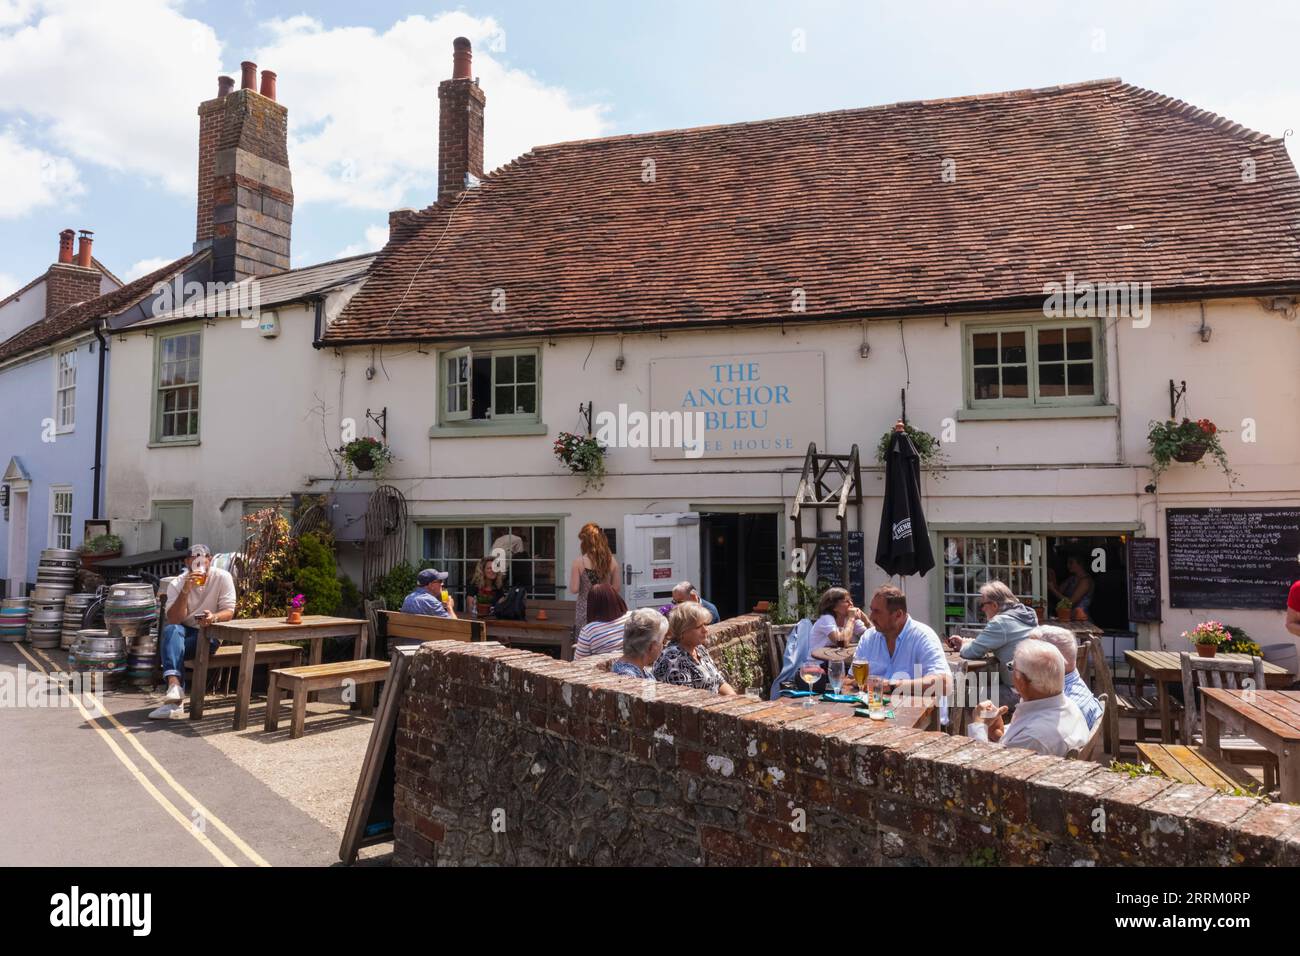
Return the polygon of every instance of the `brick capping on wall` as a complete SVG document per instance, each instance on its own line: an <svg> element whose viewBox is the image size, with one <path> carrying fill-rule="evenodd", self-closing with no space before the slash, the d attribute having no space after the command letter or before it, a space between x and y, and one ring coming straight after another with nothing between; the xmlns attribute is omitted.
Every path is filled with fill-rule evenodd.
<svg viewBox="0 0 1300 956"><path fill-rule="evenodd" d="M397 729L395 861L401 865L810 864L1300 865L1300 807L1226 795L1153 776L1131 777L1094 765L833 714L804 715L798 709L630 679L493 643L432 642L421 647L413 661Z"/></svg>

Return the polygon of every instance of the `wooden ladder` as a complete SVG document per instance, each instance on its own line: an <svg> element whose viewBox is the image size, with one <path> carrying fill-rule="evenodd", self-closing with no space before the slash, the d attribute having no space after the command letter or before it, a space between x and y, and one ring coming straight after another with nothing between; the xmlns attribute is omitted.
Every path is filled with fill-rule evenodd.
<svg viewBox="0 0 1300 956"><path fill-rule="evenodd" d="M808 569L813 568L818 548L823 545L839 547L842 552L840 585L849 588L849 531L847 516L850 505L860 506L862 501L860 467L858 446L854 443L849 454L818 453L816 443L809 443L790 518L795 524L794 548L804 550ZM823 529L822 512L833 508L839 529ZM804 532L804 510L812 511L813 527L811 535Z"/></svg>

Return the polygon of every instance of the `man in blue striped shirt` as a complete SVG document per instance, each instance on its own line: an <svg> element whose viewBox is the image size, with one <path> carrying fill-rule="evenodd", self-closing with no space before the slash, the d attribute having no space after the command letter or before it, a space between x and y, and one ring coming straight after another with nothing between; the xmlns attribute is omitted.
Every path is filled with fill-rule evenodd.
<svg viewBox="0 0 1300 956"><path fill-rule="evenodd" d="M1077 654L1078 646L1073 633L1066 629L1049 625L1041 625L1031 630L1027 639L1043 640L1053 645L1061 654L1065 664L1064 695L1078 707L1090 731L1102 714L1102 707L1077 671Z"/></svg>

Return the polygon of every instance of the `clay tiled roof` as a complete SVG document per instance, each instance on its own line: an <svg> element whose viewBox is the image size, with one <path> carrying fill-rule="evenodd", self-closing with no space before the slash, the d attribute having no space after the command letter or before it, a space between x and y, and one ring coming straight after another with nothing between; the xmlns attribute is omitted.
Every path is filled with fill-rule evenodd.
<svg viewBox="0 0 1300 956"><path fill-rule="evenodd" d="M23 353L46 347L62 339L91 328L99 318L115 314L128 308L149 293L154 284L171 276L207 254L207 250L202 250L174 262L108 293L72 306L49 318L33 324L0 344L0 363Z"/></svg>
<svg viewBox="0 0 1300 956"><path fill-rule="evenodd" d="M325 334L325 343L450 339L895 314L1042 302L1044 282L1150 280L1156 295L1300 286L1300 182L1282 142L1165 96L1111 79L1078 85L553 145L535 149L489 176L483 185L400 223L363 288ZM795 288L806 291L806 313L791 311ZM505 311L492 311L495 289L505 291ZM642 182L648 160L654 163L654 183ZM956 182L943 181L949 158ZM1242 182L1251 163L1255 181Z"/></svg>

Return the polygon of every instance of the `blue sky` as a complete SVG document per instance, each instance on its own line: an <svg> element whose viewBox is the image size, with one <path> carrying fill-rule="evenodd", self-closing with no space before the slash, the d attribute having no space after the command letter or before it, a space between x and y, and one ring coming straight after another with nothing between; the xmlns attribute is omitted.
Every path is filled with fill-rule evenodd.
<svg viewBox="0 0 1300 956"><path fill-rule="evenodd" d="M475 43L475 68L487 95L487 164L494 167L535 144L1073 82L1113 76L1178 97L1275 136L1300 125L1300 81L1293 66L1300 5L1213 3L873 3L844 0L493 0L456 5L369 0L365 3L283 3L270 0L0 0L0 296L43 271L55 256L60 228L95 229L97 257L127 278L188 251L193 240L197 104L213 95L219 71L237 76L239 61L250 58L279 74L279 99L289 108L295 193L293 262L302 265L376 247L386 236L387 209L428 204L433 199L437 81L450 73L450 38L462 32Z"/></svg>

